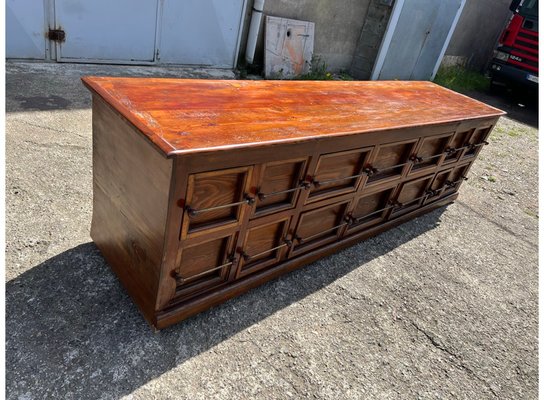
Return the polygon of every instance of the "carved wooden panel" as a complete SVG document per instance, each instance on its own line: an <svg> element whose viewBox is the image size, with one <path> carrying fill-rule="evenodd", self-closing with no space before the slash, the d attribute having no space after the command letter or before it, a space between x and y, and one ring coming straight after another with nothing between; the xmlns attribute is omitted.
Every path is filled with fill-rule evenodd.
<svg viewBox="0 0 544 400"><path fill-rule="evenodd" d="M457 167L452 169L445 183L446 187L445 189L445 193L452 193L456 191L464 180L468 179L467 175L471 164L469 163Z"/></svg>
<svg viewBox="0 0 544 400"><path fill-rule="evenodd" d="M468 144L468 140L471 134L472 134L472 130L466 130L464 131L456 132L448 146L447 153L443 163L452 163L457 161L463 152L465 144Z"/></svg>
<svg viewBox="0 0 544 400"><path fill-rule="evenodd" d="M257 186L257 193L255 207L255 216L261 216L271 212L275 212L293 207L301 190L306 190L303 181L306 165L306 159L297 159L263 164Z"/></svg>
<svg viewBox="0 0 544 400"><path fill-rule="evenodd" d="M234 226L239 224L241 214L251 202L253 197L249 195L249 183L252 169L248 167L244 167L189 175L188 184L183 233L191 233L217 227Z"/></svg>
<svg viewBox="0 0 544 400"><path fill-rule="evenodd" d="M234 265L235 261L233 248L235 235L228 235L186 247L181 251L180 258L175 271L176 285L176 297L180 297L210 288L226 282L228 278L230 270Z"/></svg>
<svg viewBox="0 0 544 400"><path fill-rule="evenodd" d="M371 151L371 147L353 150L327 154L320 156L312 181L312 188L309 197L309 201L314 201L335 195L355 191L359 183L363 176L362 171L365 163Z"/></svg>
<svg viewBox="0 0 544 400"><path fill-rule="evenodd" d="M446 183L451 172L451 170L446 170L440 172L436 174L428 190L428 195L426 199L425 198L425 203L429 203L436 200L440 198L446 188Z"/></svg>
<svg viewBox="0 0 544 400"><path fill-rule="evenodd" d="M485 127L481 128L475 129L473 133L468 142L470 146L467 150L464 155L466 157L472 157L477 155L483 145L487 144L486 139L492 127Z"/></svg>
<svg viewBox="0 0 544 400"><path fill-rule="evenodd" d="M390 201L395 191L396 186L395 186L379 190L369 194L365 194L356 201L354 209L350 214L350 224L348 228L348 233L372 226L383 221L387 216L392 206Z"/></svg>
<svg viewBox="0 0 544 400"><path fill-rule="evenodd" d="M381 145L377 148L376 153L371 162L371 167L375 172L368 178L367 185L370 185L400 178L404 171L410 163L410 157L413 151L416 141L403 141L405 142L400 142Z"/></svg>
<svg viewBox="0 0 544 400"><path fill-rule="evenodd" d="M422 139L422 141L413 160L413 164L411 170L411 172L419 171L426 168L432 168L437 166L445 154L446 147L452 136L451 132L450 134L434 136Z"/></svg>
<svg viewBox="0 0 544 400"><path fill-rule="evenodd" d="M397 216L418 207L422 204L426 195L426 191L432 180L433 176L431 175L403 183L401 186L396 199L397 206L393 209L392 214L393 216Z"/></svg>
<svg viewBox="0 0 544 400"><path fill-rule="evenodd" d="M291 244L287 237L287 232L289 225L289 218L284 218L280 220L262 224L257 223L252 227L247 230L241 249L239 249L240 257L240 263L237 277L241 277L262 269L279 261L286 252Z"/></svg>
<svg viewBox="0 0 544 400"><path fill-rule="evenodd" d="M332 239L338 238L347 223L345 219L348 202L342 203L336 203L316 209L304 212L300 217L293 239L294 254L309 250L314 247Z"/></svg>

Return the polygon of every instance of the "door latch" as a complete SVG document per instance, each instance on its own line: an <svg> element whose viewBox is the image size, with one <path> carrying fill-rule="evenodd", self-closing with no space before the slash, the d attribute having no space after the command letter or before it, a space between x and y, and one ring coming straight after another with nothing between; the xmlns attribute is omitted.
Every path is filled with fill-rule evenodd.
<svg viewBox="0 0 544 400"><path fill-rule="evenodd" d="M48 34L48 39L54 41L61 42L65 41L66 35L64 30L60 29L49 29Z"/></svg>

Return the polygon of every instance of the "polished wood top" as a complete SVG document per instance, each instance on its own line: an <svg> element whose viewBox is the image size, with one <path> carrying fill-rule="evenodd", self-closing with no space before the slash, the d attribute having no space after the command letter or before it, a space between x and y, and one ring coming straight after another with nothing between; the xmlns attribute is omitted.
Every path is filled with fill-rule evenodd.
<svg viewBox="0 0 544 400"><path fill-rule="evenodd" d="M345 135L408 127L429 125L471 119L504 115L503 111L429 82L413 81L267 81L215 80L144 78L83 77L83 83L100 96L135 126L166 155L292 142L334 135Z"/></svg>

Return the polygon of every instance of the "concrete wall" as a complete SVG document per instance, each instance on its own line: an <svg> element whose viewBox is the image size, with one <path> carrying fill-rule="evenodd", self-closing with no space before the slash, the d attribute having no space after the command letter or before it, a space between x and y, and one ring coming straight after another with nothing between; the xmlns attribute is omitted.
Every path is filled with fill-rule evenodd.
<svg viewBox="0 0 544 400"><path fill-rule="evenodd" d="M315 22L315 34L314 55L318 56L326 63L328 70L333 71L350 70L354 53L357 46L368 9L371 0L266 0L260 32L255 55L255 63L262 65L264 54L264 21L266 15ZM244 60L247 32L251 17L251 9L253 1L248 1L248 11L241 43L240 60Z"/></svg>
<svg viewBox="0 0 544 400"><path fill-rule="evenodd" d="M512 0L467 0L458 23L445 54L442 65L455 64L460 64L476 70L484 70L493 53L494 48L502 31L512 15L508 7Z"/></svg>

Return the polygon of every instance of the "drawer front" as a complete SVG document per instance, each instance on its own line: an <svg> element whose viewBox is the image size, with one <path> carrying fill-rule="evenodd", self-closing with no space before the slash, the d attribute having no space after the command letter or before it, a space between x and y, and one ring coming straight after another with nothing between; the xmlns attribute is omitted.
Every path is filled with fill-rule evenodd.
<svg viewBox="0 0 544 400"><path fill-rule="evenodd" d="M450 174L452 170L451 169L443 171L436 174L429 188L427 197L425 200L425 205L441 198L443 193L446 188L446 183Z"/></svg>
<svg viewBox="0 0 544 400"><path fill-rule="evenodd" d="M475 157L479 152L483 146L487 144L486 140L491 130L491 127L484 127L482 128L475 129L468 142L468 148L464 154L464 157Z"/></svg>
<svg viewBox="0 0 544 400"><path fill-rule="evenodd" d="M347 223L346 219L349 202L345 202L337 203L302 213L299 219L293 238L293 250L291 254L296 255L308 251L325 243L335 240L340 237Z"/></svg>
<svg viewBox="0 0 544 400"><path fill-rule="evenodd" d="M403 183L400 188L397 195L395 207L392 212L392 217L395 217L418 208L424 201L424 200L427 195L427 190L431 183L434 175L430 175L424 177Z"/></svg>
<svg viewBox="0 0 544 400"><path fill-rule="evenodd" d="M363 173L363 168L369 157L372 149L370 148L364 148L355 150L321 155L318 161L315 172L312 178L312 187L307 201L311 202L334 196L352 192L356 190L360 181L367 175Z"/></svg>
<svg viewBox="0 0 544 400"><path fill-rule="evenodd" d="M225 283L228 279L231 269L236 267L236 260L234 250L236 239L236 234L230 234L183 248L181 251L174 276L176 280L176 298L183 297L189 295L194 295L202 291L219 285Z"/></svg>
<svg viewBox="0 0 544 400"><path fill-rule="evenodd" d="M255 220L252 227L247 229L242 246L238 251L240 255L240 262L236 277L242 277L267 267L276 263L283 258L291 244L287 236L290 218L288 217L275 221L261 224L259 220Z"/></svg>
<svg viewBox="0 0 544 400"><path fill-rule="evenodd" d="M458 190L462 182L467 179L467 175L470 168L470 163L456 167L451 171L445 183L445 191L444 189L445 194L450 194Z"/></svg>
<svg viewBox="0 0 544 400"><path fill-rule="evenodd" d="M414 141L409 141L380 145L376 150L369 167L373 172L368 178L366 185L369 186L401 178L405 171L411 163L410 158L414 151L417 141L413 140Z"/></svg>
<svg viewBox="0 0 544 400"><path fill-rule="evenodd" d="M452 133L441 135L433 136L422 139L420 144L412 161L413 161L411 172L412 173L430 169L437 167L442 160L443 156L445 156L445 150L453 135Z"/></svg>
<svg viewBox="0 0 544 400"><path fill-rule="evenodd" d="M261 172L257 184L257 193L255 207L253 217L259 217L270 213L292 208L294 207L300 192L307 189L310 185L303 181L305 174L307 159L297 159L263 164L260 168Z"/></svg>
<svg viewBox="0 0 544 400"><path fill-rule="evenodd" d="M444 164L457 162L463 153L465 149L469 142L469 139L473 131L471 130L456 132L446 150L446 156L444 160Z"/></svg>
<svg viewBox="0 0 544 400"><path fill-rule="evenodd" d="M390 210L393 206L391 202L397 186L393 186L386 189L382 189L369 194L365 194L356 201L353 211L349 214L350 218L348 229L348 233L354 232L380 223L386 220Z"/></svg>
<svg viewBox="0 0 544 400"><path fill-rule="evenodd" d="M242 213L247 211L249 205L253 203L255 199L249 193L249 187L252 171L252 167L237 168L189 175L186 204L182 230L182 236L204 233L210 229L216 228L235 227L240 224Z"/></svg>

